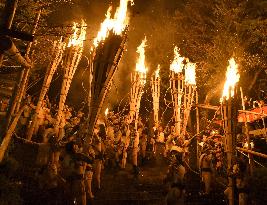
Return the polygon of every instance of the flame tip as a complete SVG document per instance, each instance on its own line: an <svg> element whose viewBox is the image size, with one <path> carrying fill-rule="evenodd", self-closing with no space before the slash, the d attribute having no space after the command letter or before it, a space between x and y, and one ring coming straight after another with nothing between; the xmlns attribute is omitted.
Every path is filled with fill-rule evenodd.
<svg viewBox="0 0 267 205"><path fill-rule="evenodd" d="M221 103L224 98L227 100L228 100L230 96L233 97L234 95L234 89L236 85L239 81L240 77L240 74L238 72L238 64L236 63L234 58L233 57L228 60L229 64L227 68L226 75L226 80L224 86L222 97L220 100Z"/></svg>
<svg viewBox="0 0 267 205"><path fill-rule="evenodd" d="M86 27L87 25L83 19L81 21L80 28L78 27L79 25L79 23L75 22L73 24L73 28L72 26L73 33L70 38L68 44L68 46L66 47L77 46L82 48L83 46L84 40L85 42L86 32Z"/></svg>
<svg viewBox="0 0 267 205"><path fill-rule="evenodd" d="M171 64L170 66L170 70L174 71L176 73L181 73L183 69L184 65L183 61L184 61L185 58L181 56L179 52L180 50L176 45L174 48L174 59Z"/></svg>
<svg viewBox="0 0 267 205"><path fill-rule="evenodd" d="M132 6L134 2L133 0L120 0L120 6L118 7L117 8L113 18L111 18L111 14L112 6L109 6L109 7L106 14L106 18L101 24L101 28L93 42L94 47L97 47L101 41L105 40L109 34L109 32L113 30L116 35L121 35L122 33L125 29L128 23L127 11L128 3L130 2Z"/></svg>
<svg viewBox="0 0 267 205"><path fill-rule="evenodd" d="M196 67L196 63L192 63L188 61L190 60L187 57L187 63L185 69L185 83L189 85L196 85L196 75L195 71Z"/></svg>

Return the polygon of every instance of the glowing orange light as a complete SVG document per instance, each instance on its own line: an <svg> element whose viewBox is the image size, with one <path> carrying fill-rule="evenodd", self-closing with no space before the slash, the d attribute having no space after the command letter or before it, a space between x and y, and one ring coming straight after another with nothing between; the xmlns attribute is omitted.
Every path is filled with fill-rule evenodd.
<svg viewBox="0 0 267 205"><path fill-rule="evenodd" d="M175 45L174 52L174 59L170 66L170 70L175 72L176 73L181 73L183 69L184 64L183 63L183 62L185 58L181 56L180 56L178 47L176 46Z"/></svg>
<svg viewBox="0 0 267 205"><path fill-rule="evenodd" d="M155 74L156 78L159 78L161 76L159 75L160 69L160 65L158 65L157 70L156 69Z"/></svg>
<svg viewBox="0 0 267 205"><path fill-rule="evenodd" d="M139 55L138 59L137 60L136 67L136 71L140 73L141 81L142 84L145 84L146 82L146 75L147 69L145 63L145 49L147 40L146 38L146 36L140 45L137 49L137 51L136 51Z"/></svg>
<svg viewBox="0 0 267 205"><path fill-rule="evenodd" d="M234 95L234 88L236 84L239 80L240 76L238 72L238 65L235 61L234 58L231 58L229 61L229 66L227 67L226 78L226 82L225 82L222 96L221 100L221 102L224 97L227 99L229 99L230 95L232 98Z"/></svg>
<svg viewBox="0 0 267 205"><path fill-rule="evenodd" d="M107 116L109 112L109 108L106 108L105 112L105 116Z"/></svg>
<svg viewBox="0 0 267 205"><path fill-rule="evenodd" d="M73 33L70 38L68 43L68 47L75 46L83 47L83 45L86 35L86 28L87 24L82 20L80 27L79 29L79 25L78 23L74 23L73 28L72 26Z"/></svg>
<svg viewBox="0 0 267 205"><path fill-rule="evenodd" d="M127 16L127 11L128 3L130 2L132 6L134 2L133 0L120 0L120 5L116 10L114 17L113 19L111 16L112 7L110 6L107 11L106 15L106 19L101 23L101 27L97 35L93 42L94 47L97 47L99 43L100 42L106 39L109 34L110 31L113 31L115 34L120 35L121 35L127 25L129 21L129 19Z"/></svg>
<svg viewBox="0 0 267 205"><path fill-rule="evenodd" d="M196 72L195 74L196 64L194 63L189 62L186 64L185 71L185 83L191 85L196 85Z"/></svg>

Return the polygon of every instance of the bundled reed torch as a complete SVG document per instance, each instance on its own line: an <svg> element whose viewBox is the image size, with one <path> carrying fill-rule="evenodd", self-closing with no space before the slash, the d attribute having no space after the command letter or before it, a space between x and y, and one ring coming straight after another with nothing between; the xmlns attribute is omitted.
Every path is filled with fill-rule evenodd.
<svg viewBox="0 0 267 205"><path fill-rule="evenodd" d="M47 69L40 94L33 119L29 129L27 133L27 139L30 140L31 140L34 130L37 130L39 126L38 125L38 118L39 118L45 96L46 95L48 91L54 74L58 66L62 59L63 54L66 46L66 43L62 42L62 37L60 40L56 41L54 41L52 53L52 57L53 59L50 63Z"/></svg>
<svg viewBox="0 0 267 205"><path fill-rule="evenodd" d="M147 69L145 65L145 54L146 38L145 38L137 49L137 53L140 55L136 64L136 70L132 73L131 74L131 80L132 84L131 91L130 109L129 118L130 122L134 121L135 119L135 125L137 129L137 123L139 116L139 114L140 104L144 88L146 81L146 77Z"/></svg>
<svg viewBox="0 0 267 205"><path fill-rule="evenodd" d="M120 0L120 5L116 9L114 15L112 15L112 7L109 7L104 20L101 24L101 27L96 37L93 42L93 46L91 48L90 65L88 103L89 110L88 117L88 128L89 136L93 135L93 130L96 122L99 116L102 111L102 107L105 99L112 84L113 79L124 51L127 38L127 34L129 21L128 14L128 4L131 3L133 4L133 0Z"/></svg>
<svg viewBox="0 0 267 205"><path fill-rule="evenodd" d="M185 139L186 129L191 109L194 100L196 89L196 77L195 70L196 66L195 63L191 63L188 59L181 56L177 47L174 47L174 59L170 66L170 83L172 98L174 112L175 130L175 134L180 137L184 140ZM184 69L184 74L183 72Z"/></svg>
<svg viewBox="0 0 267 205"><path fill-rule="evenodd" d="M196 72L195 74L196 65L195 63L187 62L185 66L185 77L184 96L184 109L183 124L182 133L184 137L186 133L186 129L190 113L194 99L196 91Z"/></svg>
<svg viewBox="0 0 267 205"><path fill-rule="evenodd" d="M226 76L226 81L224 87L223 94L221 100L221 111L223 120L223 124L225 139L225 149L227 156L227 166L228 170L232 169L234 156L235 155L236 143L236 137L237 115L238 110L237 105L237 89L236 89L240 76L238 73L238 66L232 57L229 61L229 65L227 69ZM234 181L230 174L228 179L229 183L228 186L229 194L228 192L229 205L234 205Z"/></svg>
<svg viewBox="0 0 267 205"><path fill-rule="evenodd" d="M181 135L182 115L181 117L182 111L182 101L184 85L184 76L182 72L183 72L184 62L185 58L181 56L180 57L179 51L177 47L175 47L174 50L174 59L170 66L170 83L172 98L174 113L175 129L175 133L178 137L179 136Z"/></svg>
<svg viewBox="0 0 267 205"><path fill-rule="evenodd" d="M66 99L72 80L77 69L79 63L81 59L83 50L84 42L86 35L86 24L83 20L79 26L78 23L74 23L73 28L72 26L73 32L73 33L69 39L69 41L66 50L65 57L63 61L64 71L64 76L61 89L60 99L58 109L55 126L55 130L60 140L63 136L64 135L59 135L59 131L63 130L64 128L64 119L63 112Z"/></svg>
<svg viewBox="0 0 267 205"><path fill-rule="evenodd" d="M152 91L153 103L154 119L154 123L157 127L159 124L159 109L160 91L160 81L161 81L159 73L160 71L160 65L158 65L158 67L156 71L154 73L151 78L151 85Z"/></svg>

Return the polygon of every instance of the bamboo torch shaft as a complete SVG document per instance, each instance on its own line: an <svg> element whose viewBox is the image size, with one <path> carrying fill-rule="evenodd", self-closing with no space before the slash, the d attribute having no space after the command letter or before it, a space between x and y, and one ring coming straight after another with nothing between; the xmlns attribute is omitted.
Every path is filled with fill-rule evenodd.
<svg viewBox="0 0 267 205"><path fill-rule="evenodd" d="M245 134L247 139L248 149L249 150L251 150L251 142L249 132L247 120L247 116L245 112ZM248 153L249 163L250 170L250 174L253 174L253 164L254 160L253 159L253 155L250 153ZM242 102L242 109L245 110L245 103L243 93L242 87L240 87L241 98Z"/></svg>

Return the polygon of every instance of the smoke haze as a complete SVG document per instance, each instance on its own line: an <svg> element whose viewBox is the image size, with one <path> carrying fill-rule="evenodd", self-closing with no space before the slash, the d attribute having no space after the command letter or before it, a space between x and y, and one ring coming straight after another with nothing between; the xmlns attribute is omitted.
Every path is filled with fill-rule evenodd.
<svg viewBox="0 0 267 205"><path fill-rule="evenodd" d="M135 6L129 7L130 17L128 39L127 46L117 72L113 80L114 84L106 100L111 106L118 103L123 98L127 98L127 94L129 94L131 84L130 79L130 73L134 70L137 57L136 49L144 38L147 35L146 62L149 72L148 76L156 69L158 64L161 64L162 72L167 71L170 60L172 56L175 38L175 25L172 18L176 8L182 3L175 0L135 0ZM84 55L89 55L89 50L93 39L96 35L100 27L101 22L105 19L105 15L110 3L116 7L118 4L119 0L114 1L102 0L81 1L81 0L74 4L60 9L54 14L53 23L58 23L62 22L70 24L74 21L80 21L81 18L85 19L88 26L87 33L87 38ZM72 101L72 104L77 104L84 100L85 95L83 86L81 85L81 81L86 81L86 73L84 73L84 68L79 68L72 84L68 100ZM81 91L80 95L77 95L77 90ZM87 65L86 60L84 60L84 65ZM86 83L82 84L86 87Z"/></svg>

